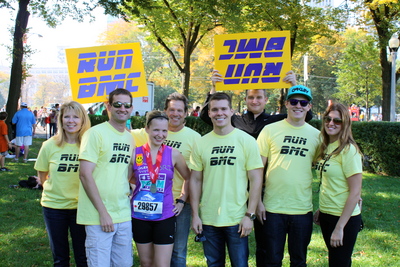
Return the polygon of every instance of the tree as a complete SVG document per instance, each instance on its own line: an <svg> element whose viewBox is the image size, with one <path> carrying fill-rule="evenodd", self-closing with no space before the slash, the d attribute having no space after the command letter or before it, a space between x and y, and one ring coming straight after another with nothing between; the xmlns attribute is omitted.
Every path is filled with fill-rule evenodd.
<svg viewBox="0 0 400 267"><path fill-rule="evenodd" d="M18 0L18 10L16 18L13 37L12 60L10 83L8 95L7 106L8 117L7 122L11 125L11 121L18 107L18 103L21 93L21 86L24 78L23 67L24 45L23 41L24 35L27 31L28 21L30 14L28 7L36 14L44 19L48 25L54 27L68 15L78 20L82 20L84 15L88 15L94 6L90 3L77 0L67 0L54 2L47 0ZM0 1L0 7L4 6L13 9L12 4L15 1ZM9 135L11 136L11 127L9 127Z"/></svg>
<svg viewBox="0 0 400 267"><path fill-rule="evenodd" d="M387 50L388 42L393 33L400 32L400 26L399 22L400 18L400 1L384 0L352 0L357 4L359 9L366 10L365 14L367 22L372 20L374 26L376 31L376 36L378 40L378 45L381 69L382 91L382 118L385 122L390 120L391 78L391 65L388 60ZM396 82L400 77L400 67L396 72Z"/></svg>
<svg viewBox="0 0 400 267"><path fill-rule="evenodd" d="M339 92L334 95L344 103L365 106L367 111L366 119L369 119L369 108L374 104L374 100L380 95L381 81L379 77L380 68L379 63L379 55L374 38L362 30L348 29L344 34L344 42L345 46L343 50L343 54L338 62L338 70L335 72L339 78L337 80Z"/></svg>

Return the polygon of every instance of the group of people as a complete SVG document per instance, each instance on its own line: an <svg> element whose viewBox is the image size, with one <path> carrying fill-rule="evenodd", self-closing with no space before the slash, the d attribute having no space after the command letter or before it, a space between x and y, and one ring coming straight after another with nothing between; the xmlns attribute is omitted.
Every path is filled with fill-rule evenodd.
<svg viewBox="0 0 400 267"><path fill-rule="evenodd" d="M289 72L284 80L292 84L286 100L287 115L268 115L264 111L267 98L265 90L247 90L245 99L248 110L245 115L234 115L229 95L215 91L215 83L224 80L218 72L213 72L213 87L200 114L201 118L213 126L213 130L202 137L195 131L185 126L185 119L188 113L188 99L184 96L175 92L167 97L163 112L151 111L147 115L144 129L126 130L126 123L132 112L132 97L129 91L122 89L111 91L106 105L110 121L91 127L87 113L81 105L73 101L61 106L59 118L60 131L54 137L43 143L35 166L44 188L41 201L55 266L69 266L68 228L71 234L76 266L129 266L133 265L132 248L132 237L136 244L141 266L186 266L187 246L190 227L197 233L196 240L202 243L208 266L225 266L225 246L227 246L232 266L248 266L248 238L254 227L257 245L256 254L257 266L281 266L287 235L291 266L306 266L307 248L311 238L313 221L320 225L328 249L330 266L350 266L352 252L361 223L360 204L362 169L360 152L352 137L350 114L342 104L331 104L325 113L321 132L305 122L312 118L311 109L312 94L309 88L296 84L295 73ZM314 162L321 179L319 209L312 215L312 166Z"/></svg>

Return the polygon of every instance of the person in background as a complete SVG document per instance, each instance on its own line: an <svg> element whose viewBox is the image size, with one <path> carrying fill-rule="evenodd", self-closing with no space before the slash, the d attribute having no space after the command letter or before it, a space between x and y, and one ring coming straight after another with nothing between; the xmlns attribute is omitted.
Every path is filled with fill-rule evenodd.
<svg viewBox="0 0 400 267"><path fill-rule="evenodd" d="M191 112L190 116L192 116L199 117L200 113L200 106L196 106L196 108Z"/></svg>
<svg viewBox="0 0 400 267"><path fill-rule="evenodd" d="M167 137L168 133L168 117L159 111L152 111L147 114L145 129L148 137L148 142L142 146L136 148L136 158L133 167L133 175L131 180L131 184L133 191L132 202L132 225L133 235L139 255L141 267L159 266L169 267L173 249L176 224L176 218L181 212L188 197L190 172L182 155L179 151L163 144ZM179 199L174 200L174 196L172 191L174 174L177 170L184 179Z"/></svg>
<svg viewBox="0 0 400 267"><path fill-rule="evenodd" d="M88 112L89 115L94 115L95 114L92 107L89 107Z"/></svg>
<svg viewBox="0 0 400 267"><path fill-rule="evenodd" d="M322 142L319 151L319 160L316 166L317 172L320 177L319 208L314 215L314 222L320 226L325 243L328 249L329 261L329 267L350 267L352 262L351 258L353 250L362 221L361 218L361 207L360 202L362 183L362 156L360 150L353 138L351 128L351 120L348 109L343 105L333 103L327 109L324 114L321 131Z"/></svg>
<svg viewBox="0 0 400 267"><path fill-rule="evenodd" d="M56 134L57 132L57 114L58 114L56 109L54 108L52 108L49 116L50 118L50 120L49 127L50 125L49 134L50 137Z"/></svg>
<svg viewBox="0 0 400 267"><path fill-rule="evenodd" d="M76 223L78 197L79 183L79 162L78 157L81 140L83 135L90 127L90 121L83 106L75 101L71 101L62 105L60 112L59 120L60 130L56 135L43 143L38 155L34 168L37 170L43 189L41 201L42 209L53 257L54 266L70 266L70 259L69 231L72 242L72 246L74 253L75 262L77 266L87 266L85 247L85 237L86 239L85 227Z"/></svg>
<svg viewBox="0 0 400 267"><path fill-rule="evenodd" d="M17 147L16 152L16 156L14 159L15 162L18 162L19 158L19 153L22 145L24 148L24 162L26 163L28 159L29 148L32 143L32 137L35 133L35 128L36 122L33 113L27 109L27 103L23 102L20 104L21 109L15 113L12 119L12 123L16 126L16 145Z"/></svg>
<svg viewBox="0 0 400 267"><path fill-rule="evenodd" d="M5 122L8 116L7 112L3 111L5 112L0 112L0 168L1 166L0 171L11 171L11 170L5 167L5 158L8 153L7 151L12 147L11 143L8 137L8 128L6 123Z"/></svg>

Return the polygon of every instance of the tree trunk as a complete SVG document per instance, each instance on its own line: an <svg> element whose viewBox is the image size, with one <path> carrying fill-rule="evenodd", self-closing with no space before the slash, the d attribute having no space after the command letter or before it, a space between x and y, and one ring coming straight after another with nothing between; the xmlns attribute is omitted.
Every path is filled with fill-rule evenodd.
<svg viewBox="0 0 400 267"><path fill-rule="evenodd" d="M24 49L23 46L23 37L26 31L28 20L30 14L27 9L27 8L31 0L20 0L18 13L16 18L13 42L12 62L10 79L10 83L7 103L6 110L8 114L7 122L9 126L11 125L11 121L18 108L18 101L20 97L21 92L21 88L23 73L23 65L22 67ZM12 131L12 127L9 127L9 137L13 139Z"/></svg>
<svg viewBox="0 0 400 267"><path fill-rule="evenodd" d="M380 60L382 72L381 79L382 77L382 120L385 121L390 121L390 111L391 89L391 66L388 61L386 47L380 49Z"/></svg>

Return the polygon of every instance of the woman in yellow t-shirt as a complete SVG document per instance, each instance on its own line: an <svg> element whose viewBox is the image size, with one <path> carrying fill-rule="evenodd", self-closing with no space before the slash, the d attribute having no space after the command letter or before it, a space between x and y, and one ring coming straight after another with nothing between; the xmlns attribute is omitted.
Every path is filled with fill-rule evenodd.
<svg viewBox="0 0 400 267"><path fill-rule="evenodd" d="M86 234L84 225L76 225L76 219L79 183L79 162L78 158L81 139L83 135L90 127L90 121L86 112L83 106L75 101L71 101L62 105L58 119L59 130L57 134L42 144L35 166L43 186L43 191L41 201L45 223L48 234L54 262L54 266L69 266L70 257L69 252L68 231L70 232L74 254L75 261L77 266L87 266L85 247L85 242Z"/></svg>
<svg viewBox="0 0 400 267"><path fill-rule="evenodd" d="M320 148L319 160L317 164L317 172L321 179L319 198L319 207L314 216L314 222L320 225L324 240L329 252L329 266L346 267L351 265L351 256L361 224L361 209L359 201L360 200L362 183L362 166L361 153L352 135L350 114L347 108L341 104L331 104L327 109L324 115L321 132L322 142Z"/></svg>

